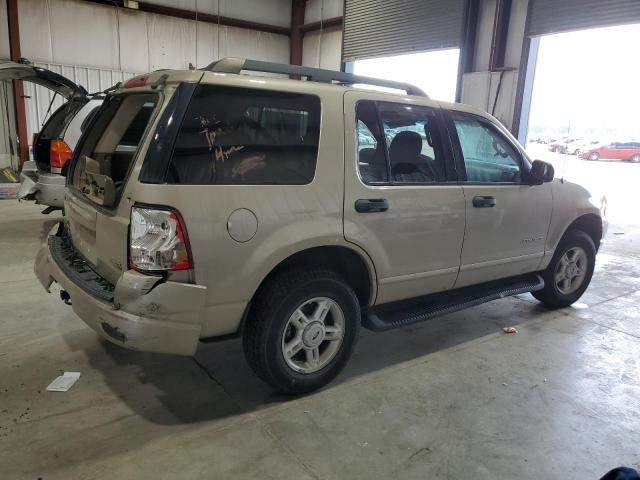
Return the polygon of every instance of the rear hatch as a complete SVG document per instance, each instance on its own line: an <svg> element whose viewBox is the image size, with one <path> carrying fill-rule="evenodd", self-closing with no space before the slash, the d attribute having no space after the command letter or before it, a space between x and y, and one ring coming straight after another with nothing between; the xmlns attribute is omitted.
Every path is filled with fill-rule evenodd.
<svg viewBox="0 0 640 480"><path fill-rule="evenodd" d="M65 202L68 229L74 246L83 257L94 266L98 273L114 284L127 266L127 244L131 207L128 201L120 201L137 158L143 149L147 132L151 127L163 95L151 89L137 89L108 95L81 137L76 148L68 176L68 192Z"/></svg>
<svg viewBox="0 0 640 480"><path fill-rule="evenodd" d="M56 142L62 135L67 126L82 106L88 101L87 92L84 88L63 76L44 68L33 65L26 60L22 60L18 62L0 62L0 81L19 80L28 81L51 90L68 101L58 108L44 124L33 146L34 157L39 169L46 172L51 171L51 162L52 142L54 153L68 158L64 147ZM59 167L54 165L54 172L59 173Z"/></svg>

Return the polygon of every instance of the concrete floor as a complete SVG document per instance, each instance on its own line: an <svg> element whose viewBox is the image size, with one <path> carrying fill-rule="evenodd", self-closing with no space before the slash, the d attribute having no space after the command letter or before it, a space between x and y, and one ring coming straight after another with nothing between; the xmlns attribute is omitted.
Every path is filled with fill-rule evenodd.
<svg viewBox="0 0 640 480"><path fill-rule="evenodd" d="M38 207L6 200L0 203L0 475L2 479L210 478L383 479L467 478L480 479L596 479L613 467L624 464L638 468L640 453L640 227L612 227L608 243L602 248L593 284L578 306L553 313L545 310L528 295L502 300L433 320L419 326L382 334L363 332L352 361L338 380L317 394L291 399L274 393L251 374L237 341L203 345L193 359L127 351L101 341L54 295L47 295L32 274L32 262L44 224L56 219L40 215ZM79 381L66 393L45 392L45 386L63 370L83 372ZM503 326L517 326L518 335L502 334Z"/></svg>

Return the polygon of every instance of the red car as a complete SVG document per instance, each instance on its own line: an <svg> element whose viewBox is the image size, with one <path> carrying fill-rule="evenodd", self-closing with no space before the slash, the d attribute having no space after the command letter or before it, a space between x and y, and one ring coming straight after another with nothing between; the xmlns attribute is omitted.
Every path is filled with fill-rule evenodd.
<svg viewBox="0 0 640 480"><path fill-rule="evenodd" d="M580 154L580 158L591 160L608 159L626 160L635 163L640 163L640 142L617 142L609 144L603 145L599 147L588 150Z"/></svg>

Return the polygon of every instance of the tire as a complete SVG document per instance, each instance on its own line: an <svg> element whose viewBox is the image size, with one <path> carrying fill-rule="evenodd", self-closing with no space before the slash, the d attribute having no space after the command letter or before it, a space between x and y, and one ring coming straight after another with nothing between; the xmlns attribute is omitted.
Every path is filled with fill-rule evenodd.
<svg viewBox="0 0 640 480"><path fill-rule="evenodd" d="M548 267L542 274L545 284L543 289L532 293L532 295L550 309L564 308L576 302L582 295L588 287L593 274L595 263L596 249L593 241L589 235L580 230L569 230L560 242ZM578 260L573 267L566 263L567 259L572 260L583 257L583 261ZM581 279L579 273L582 269L583 273ZM573 256L579 253L579 257Z"/></svg>
<svg viewBox="0 0 640 480"><path fill-rule="evenodd" d="M301 394L317 390L333 380L344 367L353 352L361 320L359 302L353 290L340 276L329 270L315 268L311 269L295 269L283 272L269 281L258 294L246 323L243 336L243 349L248 362L258 377L276 389L288 394ZM286 350L298 353L286 355ZM337 338L330 341L329 334ZM342 336L338 334L342 326Z"/></svg>
<svg viewBox="0 0 640 480"><path fill-rule="evenodd" d="M640 154L636 154L630 158L630 162L635 163L640 163Z"/></svg>
<svg viewBox="0 0 640 480"><path fill-rule="evenodd" d="M589 155L588 159L592 161L597 161L600 159L600 155L596 152L594 152Z"/></svg>

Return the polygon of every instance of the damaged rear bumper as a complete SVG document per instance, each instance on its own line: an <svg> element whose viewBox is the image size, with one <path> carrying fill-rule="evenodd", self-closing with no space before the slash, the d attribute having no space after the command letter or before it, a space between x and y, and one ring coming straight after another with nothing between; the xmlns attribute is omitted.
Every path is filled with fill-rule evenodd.
<svg viewBox="0 0 640 480"><path fill-rule="evenodd" d="M18 193L18 198L22 200L35 200L36 203L59 208L63 208L65 188L65 177L57 173L49 173L39 172L34 161L29 161L24 164L20 175L21 183Z"/></svg>
<svg viewBox="0 0 640 480"><path fill-rule="evenodd" d="M149 276L131 270L124 272L114 286L96 273L79 257L71 251L70 242L63 234L49 236L36 255L35 274L48 292L52 283L56 282L69 294L73 310L82 320L105 339L124 347L136 350L187 355L194 354L199 341L206 291L204 286L166 281L160 276Z"/></svg>

